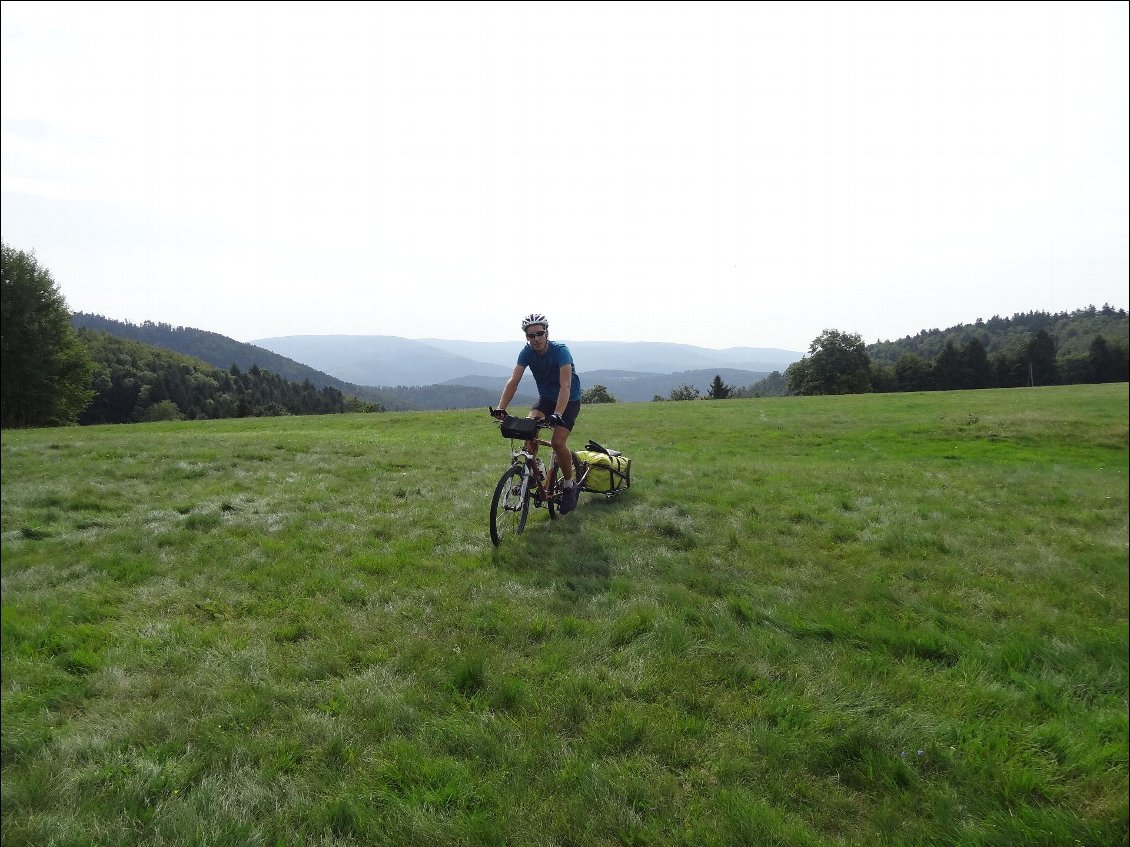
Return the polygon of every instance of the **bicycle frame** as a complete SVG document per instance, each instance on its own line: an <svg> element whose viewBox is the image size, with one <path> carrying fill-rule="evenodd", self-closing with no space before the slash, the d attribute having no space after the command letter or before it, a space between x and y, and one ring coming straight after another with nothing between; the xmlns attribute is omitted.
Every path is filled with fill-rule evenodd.
<svg viewBox="0 0 1130 847"><path fill-rule="evenodd" d="M512 450L512 466L518 463L520 457L524 457L525 468L523 496L531 478L538 485L534 495L534 505L539 508L551 498L552 494L547 487L550 479L555 478L555 474L559 467L555 451L549 467L543 471L543 466L537 462L537 446L552 448L552 443L543 439L535 439L524 442L521 450ZM590 469L589 465L581 465L575 484L583 488ZM571 453L575 462L577 457ZM530 449L531 444L534 449Z"/></svg>
<svg viewBox="0 0 1130 847"><path fill-rule="evenodd" d="M535 507L540 507L543 501L549 497L546 485L550 473L542 471L543 465L537 461L537 446L552 447L551 443L541 439L534 439L523 443L522 449L512 451L512 465L519 464L520 458L524 467L522 497L526 496L531 481L537 486L534 493Z"/></svg>

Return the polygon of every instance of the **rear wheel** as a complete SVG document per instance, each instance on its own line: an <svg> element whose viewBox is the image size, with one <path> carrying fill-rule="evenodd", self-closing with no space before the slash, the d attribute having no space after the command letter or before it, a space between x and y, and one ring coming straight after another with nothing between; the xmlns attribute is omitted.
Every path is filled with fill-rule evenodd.
<svg viewBox="0 0 1130 847"><path fill-rule="evenodd" d="M517 466L513 466L505 471L497 484L492 501L490 512L490 532L492 541L497 547L505 536L520 534L523 530L527 519L530 501L529 492L522 492L523 478L523 470Z"/></svg>

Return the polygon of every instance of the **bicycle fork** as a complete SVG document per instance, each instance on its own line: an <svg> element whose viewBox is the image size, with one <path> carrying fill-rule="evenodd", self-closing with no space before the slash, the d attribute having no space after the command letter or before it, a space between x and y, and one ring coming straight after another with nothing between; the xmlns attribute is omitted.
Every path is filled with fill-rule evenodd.
<svg viewBox="0 0 1130 847"><path fill-rule="evenodd" d="M536 501L544 500L547 495L545 488L546 475L540 463L536 461L534 456L524 450L515 455L515 462L523 465L522 482L519 490L516 508L520 508L520 505L531 492ZM534 491L530 491L530 484L534 484Z"/></svg>

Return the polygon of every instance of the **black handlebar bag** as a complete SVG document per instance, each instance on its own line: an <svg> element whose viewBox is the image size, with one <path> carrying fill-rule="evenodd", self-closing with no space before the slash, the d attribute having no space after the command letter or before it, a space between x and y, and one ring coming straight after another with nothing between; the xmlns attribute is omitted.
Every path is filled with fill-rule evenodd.
<svg viewBox="0 0 1130 847"><path fill-rule="evenodd" d="M538 431L537 421L529 418L519 418L508 415L501 423L501 432L504 437L526 441L536 439Z"/></svg>

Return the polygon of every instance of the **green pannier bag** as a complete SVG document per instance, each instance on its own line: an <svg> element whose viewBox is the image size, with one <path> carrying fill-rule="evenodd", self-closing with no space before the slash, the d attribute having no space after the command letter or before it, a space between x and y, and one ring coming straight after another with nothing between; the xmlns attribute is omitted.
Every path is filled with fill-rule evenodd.
<svg viewBox="0 0 1130 847"><path fill-rule="evenodd" d="M576 451L577 460L589 466L582 489L587 492L604 494L610 496L629 488L631 483L631 460L614 450L610 451L590 440L585 450Z"/></svg>

